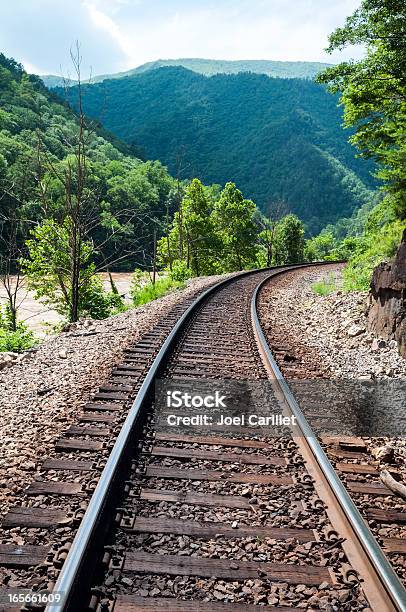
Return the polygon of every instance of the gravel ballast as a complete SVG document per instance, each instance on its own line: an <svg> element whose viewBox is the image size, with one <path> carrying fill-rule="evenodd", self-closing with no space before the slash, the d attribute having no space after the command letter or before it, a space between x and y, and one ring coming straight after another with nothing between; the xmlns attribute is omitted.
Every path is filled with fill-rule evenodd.
<svg viewBox="0 0 406 612"><path fill-rule="evenodd" d="M296 342L295 355L291 355L293 361L306 363L310 356L316 357L318 364L318 376L322 373L329 378L357 379L362 378L406 378L406 360L399 356L395 342L387 342L382 339L375 339L367 330L365 313L367 292L344 292L338 290L326 296L317 295L311 285L335 273L336 283L340 287L342 265L331 265L326 270L318 269L293 271L283 275L269 286L270 290L261 294L260 310L262 322L271 339L290 338Z"/></svg>
<svg viewBox="0 0 406 612"><path fill-rule="evenodd" d="M15 496L32 481L36 469L52 448L55 441L70 424L76 424L83 405L88 401L102 383L107 380L112 367L119 361L124 349L134 343L156 323L158 319L186 298L196 295L208 286L226 276L211 276L190 281L185 289L176 291L146 305L109 318L103 321L86 321L76 329L62 334L43 343L35 352L26 354L23 360L14 361L12 366L0 371L1 407L0 513L3 516L16 501Z"/></svg>

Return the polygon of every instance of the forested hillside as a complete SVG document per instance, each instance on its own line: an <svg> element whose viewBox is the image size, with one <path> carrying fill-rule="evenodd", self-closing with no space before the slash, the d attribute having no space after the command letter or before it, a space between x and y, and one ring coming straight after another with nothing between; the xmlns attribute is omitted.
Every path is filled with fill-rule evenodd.
<svg viewBox="0 0 406 612"><path fill-rule="evenodd" d="M208 78L180 67L166 67L125 78L111 80L84 86L84 108L91 117L101 117L105 126L128 143L143 147L146 158L160 159L175 177L180 170L182 178L197 176L207 183L225 184L230 179L265 212L282 202L287 212L292 211L304 220L309 232L316 232L328 223L348 215L370 199L374 183L371 175L372 163L355 158L353 149L347 141L349 134L343 132L341 111L337 106L337 98L328 94L322 86L305 79L277 79L255 74L219 75ZM70 88L70 95L74 103L75 88Z"/></svg>
<svg viewBox="0 0 406 612"><path fill-rule="evenodd" d="M47 218L62 219L64 215L64 192L58 177L65 176L66 171L72 164L77 144L78 118L57 96L46 89L39 78L26 73L22 66L0 54L0 178L1 212L0 220L1 238L5 238L8 217L17 211L32 222L37 222ZM161 220L169 205L174 182L160 162L143 162L131 155L132 149L94 123L89 123L85 135L86 157L87 202L95 229L90 234L102 241L109 225L121 217L120 240L114 241L104 250L103 257L111 257L116 260L124 257L131 242L131 251L125 265L133 267L142 261L144 250L151 251L154 219ZM0 242L0 255L3 246Z"/></svg>
<svg viewBox="0 0 406 612"><path fill-rule="evenodd" d="M121 78L144 72L166 66L181 66L188 69L206 76L211 76L222 73L227 74L236 74L242 72L249 72L283 78L306 78L310 79L314 78L319 71L332 65L318 62L300 62L261 60L239 60L233 61L202 59L197 58L182 58L176 59L158 60L146 63L136 68L123 72L108 75L99 75L92 78L92 82L99 82L108 79ZM41 77L44 83L49 87L55 87L63 85L63 79L55 75L45 75ZM69 84L75 84L75 80L69 80Z"/></svg>

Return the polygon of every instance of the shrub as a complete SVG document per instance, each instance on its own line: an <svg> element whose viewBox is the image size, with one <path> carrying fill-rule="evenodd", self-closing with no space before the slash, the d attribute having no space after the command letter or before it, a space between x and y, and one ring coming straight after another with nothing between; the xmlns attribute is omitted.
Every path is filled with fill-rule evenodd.
<svg viewBox="0 0 406 612"><path fill-rule="evenodd" d="M161 297L176 289L185 287L184 282L175 280L169 276L157 279L154 285L149 279L145 281L145 275L137 269L134 274L130 292L134 305L139 306Z"/></svg>
<svg viewBox="0 0 406 612"><path fill-rule="evenodd" d="M94 319L104 319L110 316L127 310L127 307L120 295L115 291L106 292L103 287L103 283L100 277L94 276L88 284L83 290L81 294L80 307L80 313Z"/></svg>
<svg viewBox="0 0 406 612"><path fill-rule="evenodd" d="M362 240L359 241L355 252L343 272L344 284L344 289L348 291L357 290L368 290L370 283L373 269L381 262L390 260L395 254L400 242L402 234L405 224L399 221L396 221L381 228L379 232L372 234L365 234Z"/></svg>
<svg viewBox="0 0 406 612"><path fill-rule="evenodd" d="M17 323L17 330L13 330L10 325L10 316L7 308L4 310L0 310L0 352L20 352L28 349L34 346L36 342L33 332L23 323Z"/></svg>
<svg viewBox="0 0 406 612"><path fill-rule="evenodd" d="M20 352L32 348L36 343L34 334L20 323L16 331L12 331L4 329L0 329L0 352Z"/></svg>
<svg viewBox="0 0 406 612"><path fill-rule="evenodd" d="M192 277L192 273L191 269L187 267L187 265L185 261L176 260L173 264L172 269L169 273L173 281L183 282Z"/></svg>

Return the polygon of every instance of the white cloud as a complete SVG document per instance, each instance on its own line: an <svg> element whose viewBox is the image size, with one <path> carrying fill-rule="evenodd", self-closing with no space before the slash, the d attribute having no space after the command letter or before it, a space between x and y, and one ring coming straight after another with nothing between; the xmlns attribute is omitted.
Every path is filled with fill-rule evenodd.
<svg viewBox="0 0 406 612"><path fill-rule="evenodd" d="M133 51L130 39L123 33L119 25L109 16L97 7L95 3L84 0L83 4L88 10L91 22L95 27L103 30L109 34L111 38L115 41L121 50L127 57L131 57ZM124 0L119 0L121 4Z"/></svg>
<svg viewBox="0 0 406 612"><path fill-rule="evenodd" d="M0 37L3 41L3 51L19 59L26 58L35 72L60 73L60 65L69 65L69 49L76 40L80 40L84 74L91 65L93 74L115 72L132 68L144 62L161 58L200 57L219 59L254 59L339 61L339 54L329 55L324 52L328 35L334 28L344 23L345 17L353 12L361 0L345 0L329 3L324 0L72 0L68 3L64 0L20 0L13 5L0 1ZM360 49L349 49L341 57L360 56ZM29 28L36 36L27 37L26 32Z"/></svg>

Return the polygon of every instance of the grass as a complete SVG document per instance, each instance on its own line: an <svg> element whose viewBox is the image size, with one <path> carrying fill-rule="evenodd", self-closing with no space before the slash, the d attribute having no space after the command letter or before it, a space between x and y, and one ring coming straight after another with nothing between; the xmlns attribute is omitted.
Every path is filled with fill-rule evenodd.
<svg viewBox="0 0 406 612"><path fill-rule="evenodd" d="M332 293L337 290L336 281L333 272L326 277L321 280L316 282L312 284L312 290L317 294L321 296L326 296Z"/></svg>
<svg viewBox="0 0 406 612"><path fill-rule="evenodd" d="M185 286L184 282L174 280L168 276L169 277L160 278L156 280L155 285L151 282L141 285L137 279L135 279L130 292L134 305L139 306L164 296L174 290Z"/></svg>

